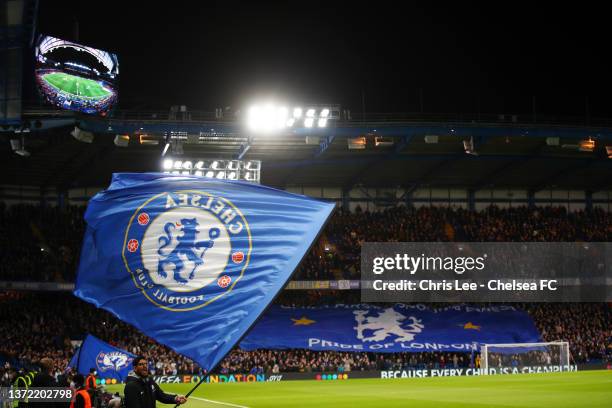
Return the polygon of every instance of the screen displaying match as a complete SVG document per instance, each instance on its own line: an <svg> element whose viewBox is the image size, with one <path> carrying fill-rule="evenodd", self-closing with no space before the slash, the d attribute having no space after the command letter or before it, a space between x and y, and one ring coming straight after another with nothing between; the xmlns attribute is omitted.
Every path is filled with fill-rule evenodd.
<svg viewBox="0 0 612 408"><path fill-rule="evenodd" d="M68 41L48 36L42 35L38 38L35 48L35 74L38 88L43 98L49 103L62 109L71 110L94 115L107 116L116 104L118 99L119 66L117 56L111 53Z"/></svg>

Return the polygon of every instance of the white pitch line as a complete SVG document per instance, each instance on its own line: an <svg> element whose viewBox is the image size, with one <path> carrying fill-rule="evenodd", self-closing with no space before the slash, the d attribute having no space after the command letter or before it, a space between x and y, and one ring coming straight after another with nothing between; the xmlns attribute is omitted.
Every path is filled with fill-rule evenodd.
<svg viewBox="0 0 612 408"><path fill-rule="evenodd" d="M203 401L210 402L218 404L230 406L240 408L248 408L248 407L240 405L224 402L207 399L203 398L190 396L189 399L194 399Z"/></svg>

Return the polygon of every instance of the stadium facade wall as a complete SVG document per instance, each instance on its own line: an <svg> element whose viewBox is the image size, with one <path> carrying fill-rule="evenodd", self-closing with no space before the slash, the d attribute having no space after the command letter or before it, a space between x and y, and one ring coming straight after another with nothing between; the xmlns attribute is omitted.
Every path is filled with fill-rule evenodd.
<svg viewBox="0 0 612 408"><path fill-rule="evenodd" d="M612 212L612 191L600 191L592 193L590 199L584 190L542 190L534 193L532 198L526 189L486 189L474 191L471 198L468 189L452 188L418 188L411 192L401 188L356 188L343 192L341 188L325 187L313 187L291 186L286 191L322 199L336 201L339 206L347 204L352 212L359 206L363 210L376 211L384 209L399 202L417 207L428 206L437 206L469 209L472 200L474 210L481 210L493 204L501 208L524 206L531 204L538 206L562 206L572 211L585 209L591 203L594 208L600 208ZM84 205L98 192L105 187L76 188L61 192L52 187L42 188L37 186L3 185L0 188L0 200L7 205L24 204L57 206L68 205Z"/></svg>
<svg viewBox="0 0 612 408"><path fill-rule="evenodd" d="M535 192L531 198L527 189L483 189L474 191L471 198L469 189L453 188L430 188L426 187L418 188L412 191L401 188L355 188L345 192L340 188L290 186L287 191L319 198L338 201L339 206L348 203L349 210L354 211L358 206L365 210L376 211L386 208L390 205L395 205L398 201L418 207L427 206L445 206L469 209L472 199L474 210L481 210L493 204L502 208L525 206L531 204L538 206L562 206L571 211L587 209L589 201L586 191L580 190L572 190L550 189ZM600 191L592 194L590 201L593 207L612 211L612 191Z"/></svg>
<svg viewBox="0 0 612 408"><path fill-rule="evenodd" d="M57 191L54 187L42 188L38 186L10 185L0 185L0 200L7 206L22 204L55 206L70 205L86 205L90 198L103 189L103 187L84 188L72 189L63 192Z"/></svg>

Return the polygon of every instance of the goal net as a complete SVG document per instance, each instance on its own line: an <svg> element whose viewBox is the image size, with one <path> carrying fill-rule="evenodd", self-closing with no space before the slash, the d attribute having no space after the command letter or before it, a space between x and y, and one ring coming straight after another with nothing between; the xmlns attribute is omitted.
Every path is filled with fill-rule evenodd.
<svg viewBox="0 0 612 408"><path fill-rule="evenodd" d="M529 343L501 344L483 344L481 347L481 368L485 370L493 369L535 367L569 366L570 362L569 347L569 342L559 341L557 342Z"/></svg>

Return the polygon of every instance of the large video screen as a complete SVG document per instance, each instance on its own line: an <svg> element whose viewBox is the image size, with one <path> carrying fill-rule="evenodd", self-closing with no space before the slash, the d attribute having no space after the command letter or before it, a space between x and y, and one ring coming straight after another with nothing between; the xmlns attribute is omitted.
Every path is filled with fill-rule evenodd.
<svg viewBox="0 0 612 408"><path fill-rule="evenodd" d="M108 115L118 101L118 94L119 66L117 56L111 53L68 41L48 36L40 35L35 46L36 70L35 74L38 88L43 98L51 104L63 109L103 116Z"/></svg>

